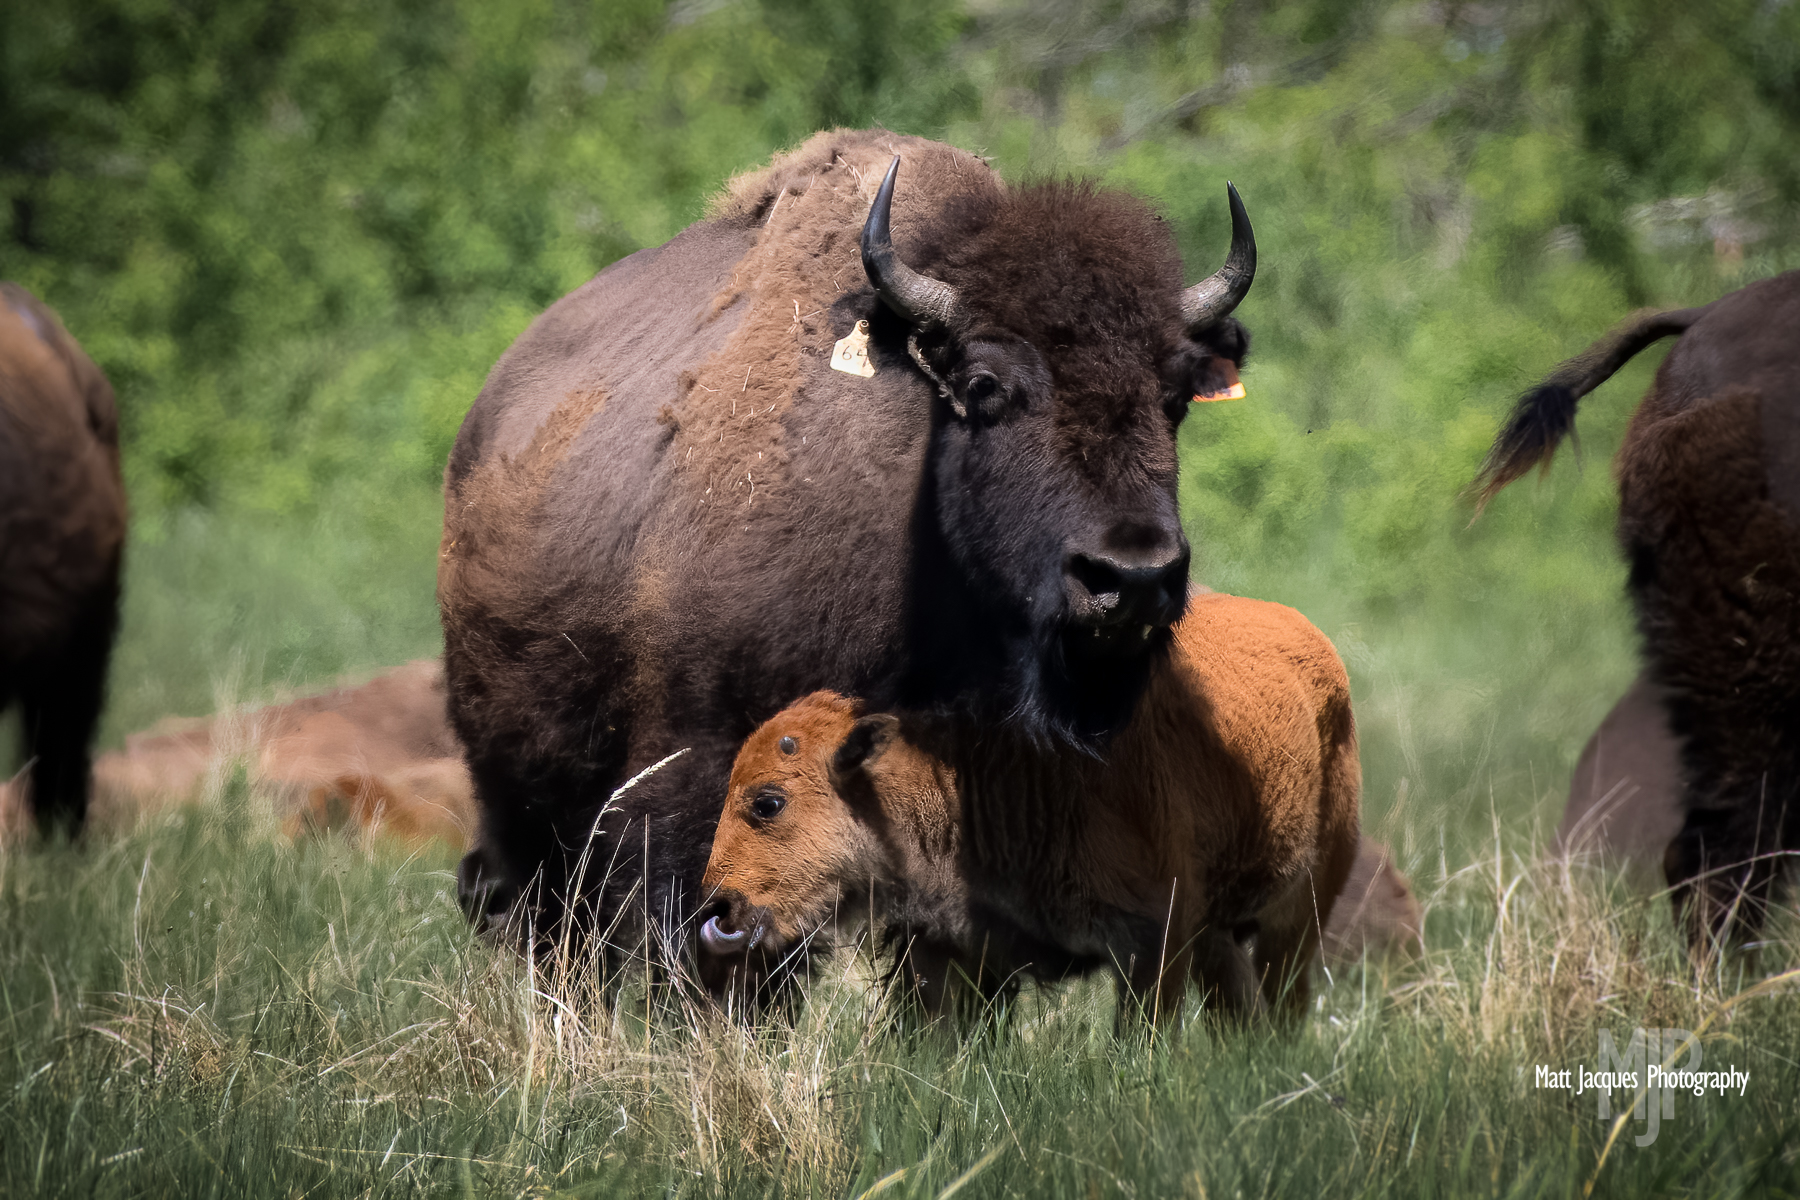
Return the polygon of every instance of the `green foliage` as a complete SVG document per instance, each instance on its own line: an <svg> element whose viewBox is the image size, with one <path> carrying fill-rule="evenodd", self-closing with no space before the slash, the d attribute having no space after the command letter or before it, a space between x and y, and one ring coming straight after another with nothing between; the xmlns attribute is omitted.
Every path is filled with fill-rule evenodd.
<svg viewBox="0 0 1800 1200"><path fill-rule="evenodd" d="M620 255L678 232L726 177L830 121L938 125L959 101L955 88L918 89L918 71L953 39L961 19L943 4L886 8L789 2L670 12L660 5L410 3L144 6L126 2L7 9L0 186L13 215L0 269L50 298L123 394L131 490L142 517L152 523L193 502L287 513L307 511L344 479L378 474L391 486L433 485L457 425L488 366L537 311Z"/></svg>

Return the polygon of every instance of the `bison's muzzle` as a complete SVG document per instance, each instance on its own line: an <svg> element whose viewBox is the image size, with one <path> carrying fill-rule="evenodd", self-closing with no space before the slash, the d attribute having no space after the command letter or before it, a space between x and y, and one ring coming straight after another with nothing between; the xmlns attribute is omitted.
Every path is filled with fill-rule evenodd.
<svg viewBox="0 0 1800 1200"><path fill-rule="evenodd" d="M1186 542L1179 542L1174 553L1127 555L1076 552L1069 555L1065 563L1064 588L1073 622L1101 637L1136 634L1145 641L1153 630L1167 627L1179 619L1185 606L1190 555Z"/></svg>

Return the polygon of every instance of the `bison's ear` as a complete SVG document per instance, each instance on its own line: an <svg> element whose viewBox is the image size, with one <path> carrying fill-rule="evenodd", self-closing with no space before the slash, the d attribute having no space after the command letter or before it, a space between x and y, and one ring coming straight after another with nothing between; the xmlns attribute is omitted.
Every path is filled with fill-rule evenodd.
<svg viewBox="0 0 1800 1200"><path fill-rule="evenodd" d="M832 787L842 795L847 794L872 761L880 756L897 734L899 722L892 714L878 713L857 720L844 740L833 754L828 767L828 777Z"/></svg>

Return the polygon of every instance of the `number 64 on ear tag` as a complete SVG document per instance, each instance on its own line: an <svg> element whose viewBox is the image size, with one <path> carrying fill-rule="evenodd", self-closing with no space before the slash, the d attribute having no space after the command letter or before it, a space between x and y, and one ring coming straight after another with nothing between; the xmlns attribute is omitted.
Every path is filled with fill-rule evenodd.
<svg viewBox="0 0 1800 1200"><path fill-rule="evenodd" d="M851 333L835 343L830 365L832 369L865 378L873 377L875 370L868 354L869 324L868 320L859 320Z"/></svg>

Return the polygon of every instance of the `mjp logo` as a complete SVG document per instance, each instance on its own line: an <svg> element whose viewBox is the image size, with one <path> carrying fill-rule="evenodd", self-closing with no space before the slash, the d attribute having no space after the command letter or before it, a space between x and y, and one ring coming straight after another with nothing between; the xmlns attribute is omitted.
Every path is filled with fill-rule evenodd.
<svg viewBox="0 0 1800 1200"><path fill-rule="evenodd" d="M1653 1144L1659 1135L1661 1119L1675 1117L1674 1098L1677 1085L1672 1076L1659 1088L1650 1071L1662 1072L1663 1055L1675 1056L1685 1042L1689 1050L1683 1072L1698 1073L1703 1061L1703 1047L1690 1031L1678 1029L1635 1029L1623 1055L1618 1050L1612 1032L1603 1028L1599 1032L1599 1074L1603 1077L1610 1073L1629 1076L1633 1081L1626 1086L1635 1092L1633 1119L1647 1121L1646 1130L1633 1139L1642 1148ZM1603 1120L1612 1118L1612 1088L1602 1083L1598 1096L1598 1117Z"/></svg>

